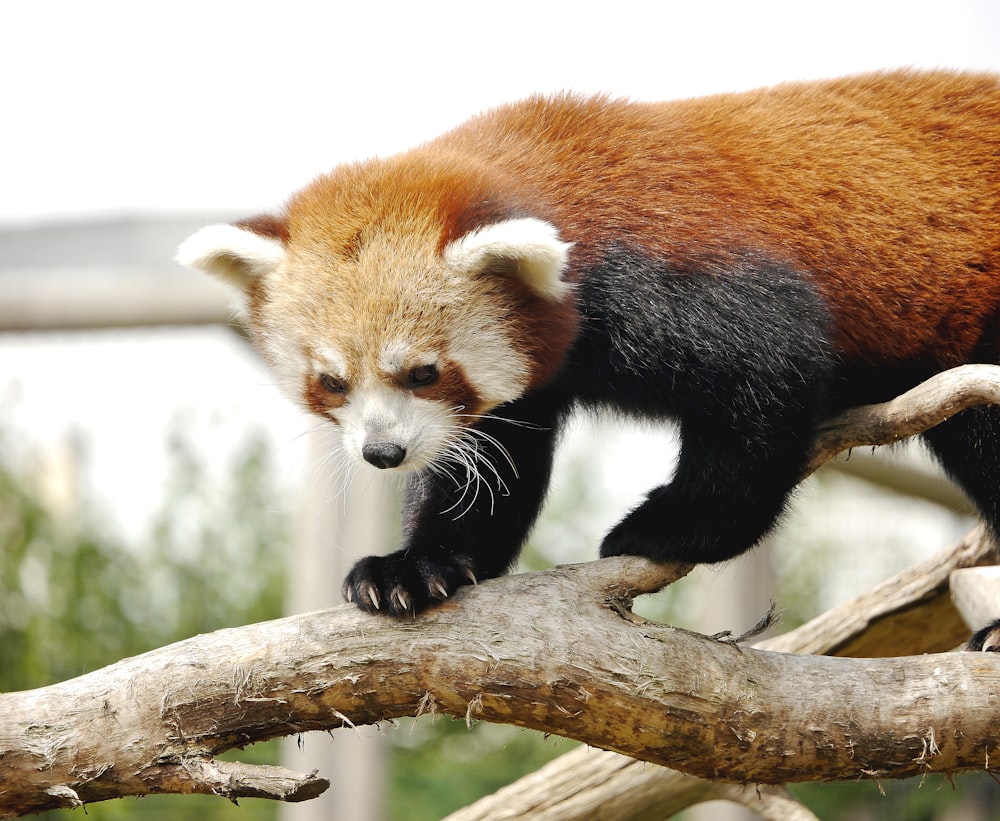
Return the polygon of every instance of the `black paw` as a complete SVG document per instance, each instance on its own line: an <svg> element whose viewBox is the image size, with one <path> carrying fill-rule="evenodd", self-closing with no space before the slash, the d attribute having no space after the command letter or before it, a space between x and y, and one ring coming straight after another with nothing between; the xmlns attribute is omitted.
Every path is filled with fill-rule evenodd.
<svg viewBox="0 0 1000 821"><path fill-rule="evenodd" d="M751 548L759 534L753 531L743 532L735 528L720 527L718 515L714 521L704 519L692 520L677 516L663 519L670 524L665 525L633 513L614 527L606 536L600 548L600 555L604 557L624 555L645 557L658 562L677 562L687 564L713 563L727 560Z"/></svg>
<svg viewBox="0 0 1000 821"><path fill-rule="evenodd" d="M447 598L460 586L477 583L474 562L465 556L440 553L432 557L411 551L400 550L387 556L371 556L358 561L347 576L343 586L343 598L369 613L384 613L394 616L413 615Z"/></svg>
<svg viewBox="0 0 1000 821"><path fill-rule="evenodd" d="M606 557L623 555L632 556L642 556L661 561L665 558L666 548L665 539L638 532L628 524L628 520L624 520L614 527L605 537L600 548L600 557Z"/></svg>
<svg viewBox="0 0 1000 821"><path fill-rule="evenodd" d="M1000 620L995 620L974 634L965 645L963 649L969 651L996 652L1000 652Z"/></svg>

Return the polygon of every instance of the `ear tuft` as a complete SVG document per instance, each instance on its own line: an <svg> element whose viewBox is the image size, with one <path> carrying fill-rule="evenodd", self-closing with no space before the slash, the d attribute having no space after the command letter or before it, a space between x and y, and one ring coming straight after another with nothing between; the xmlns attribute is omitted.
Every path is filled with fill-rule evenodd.
<svg viewBox="0 0 1000 821"><path fill-rule="evenodd" d="M246 228L233 225L222 224L209 226L198 231L182 243L175 258L183 265L215 276L243 291L247 291L258 278L274 271L285 257L285 246L280 240L272 236L266 236Z"/></svg>
<svg viewBox="0 0 1000 821"><path fill-rule="evenodd" d="M571 243L560 241L557 229L552 224L536 218L519 218L496 223L479 228L448 244L443 251L446 262L454 268L467 273L485 273L498 264L508 263L511 273L544 297L558 301L566 295L571 285L563 279Z"/></svg>

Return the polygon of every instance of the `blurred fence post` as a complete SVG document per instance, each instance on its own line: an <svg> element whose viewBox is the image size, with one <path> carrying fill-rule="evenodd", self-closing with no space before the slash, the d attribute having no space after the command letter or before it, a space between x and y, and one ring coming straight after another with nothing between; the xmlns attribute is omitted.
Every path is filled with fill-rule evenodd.
<svg viewBox="0 0 1000 821"><path fill-rule="evenodd" d="M339 458L333 432L313 429L310 436L305 477L306 496L301 514L302 526L295 555L290 557L286 610L290 613L306 612L342 603L340 588L344 576L354 560L369 553L384 553L398 540L390 522L394 521L395 485L387 475L358 464L348 473ZM305 772L316 770L331 781L331 788L319 798L300 804L282 804L281 821L380 821L384 818L382 799L386 788L385 741L374 726L353 729L346 727L331 733L308 733L285 740L283 763L292 769Z"/></svg>

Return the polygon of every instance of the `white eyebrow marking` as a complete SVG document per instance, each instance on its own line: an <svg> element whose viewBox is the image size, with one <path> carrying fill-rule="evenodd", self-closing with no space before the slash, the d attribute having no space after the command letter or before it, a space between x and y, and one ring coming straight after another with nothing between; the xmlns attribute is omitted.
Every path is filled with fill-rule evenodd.
<svg viewBox="0 0 1000 821"><path fill-rule="evenodd" d="M422 365L439 364L439 355L435 352L429 352L425 350L416 349L411 345L400 339L386 341L380 352L379 366L385 373L394 374L400 372L408 365L418 364Z"/></svg>
<svg viewBox="0 0 1000 821"><path fill-rule="evenodd" d="M313 363L314 371L318 373L325 373L343 378L347 376L347 367L346 360L337 349L330 347L325 347L316 350L313 355Z"/></svg>
<svg viewBox="0 0 1000 821"><path fill-rule="evenodd" d="M380 352L379 361L379 365L382 370L387 373L394 373L400 370L406 362L410 349L409 345L401 340L388 340L383 345Z"/></svg>

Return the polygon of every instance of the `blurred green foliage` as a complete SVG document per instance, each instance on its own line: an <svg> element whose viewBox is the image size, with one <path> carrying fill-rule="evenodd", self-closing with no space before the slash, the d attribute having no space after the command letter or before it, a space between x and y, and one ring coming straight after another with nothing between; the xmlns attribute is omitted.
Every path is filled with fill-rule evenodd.
<svg viewBox="0 0 1000 821"><path fill-rule="evenodd" d="M897 781L864 781L823 784L819 783L791 785L790 790L823 821L917 821L993 821L1000 816L1000 788L992 777L985 773L963 773L952 778L936 773L930 773L926 776Z"/></svg>
<svg viewBox="0 0 1000 821"><path fill-rule="evenodd" d="M85 488L73 515L57 515L40 501L41 477L26 469L12 470L0 439L0 691L35 688L60 681L201 632L280 616L283 591L283 564L289 541L286 523L276 506L269 452L261 439L250 439L234 457L219 507L205 504L219 492L178 423L168 445L170 470L162 501L143 544L125 545L102 524L99 507L88 503ZM87 817L115 821L140 815L149 821L222 820L267 821L276 817L275 803L250 799L239 808L212 796L154 796L88 805ZM277 745L271 742L242 751L233 757L257 763L277 763ZM72 810L45 813L41 817L68 819Z"/></svg>

